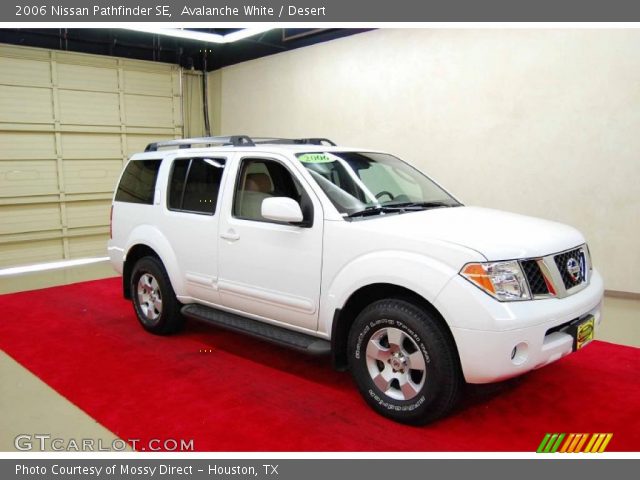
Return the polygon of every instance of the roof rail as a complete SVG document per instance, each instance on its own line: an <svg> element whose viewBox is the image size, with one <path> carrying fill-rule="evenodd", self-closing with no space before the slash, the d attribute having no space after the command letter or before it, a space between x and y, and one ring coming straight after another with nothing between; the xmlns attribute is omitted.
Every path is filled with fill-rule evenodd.
<svg viewBox="0 0 640 480"><path fill-rule="evenodd" d="M171 140L166 141L149 143L145 148L145 152L154 152L161 148L176 146L182 149L186 149L191 148L195 145L216 145L240 147L241 146L254 146L257 144L273 144L304 145L323 145L336 146L336 144L327 138L296 138L292 139L282 138L260 137L252 138L246 135L234 135L230 136L202 137Z"/></svg>
<svg viewBox="0 0 640 480"><path fill-rule="evenodd" d="M260 137L255 137L257 138L252 138L255 144L286 144L317 145L321 146L322 145L337 146L334 142L326 138L316 137L318 138L295 138L291 139L285 138L274 138L268 137L264 138Z"/></svg>
<svg viewBox="0 0 640 480"><path fill-rule="evenodd" d="M243 146L253 146L255 145L251 138L245 135L236 135L232 136L201 137L171 140L151 143L145 148L145 152L154 152L161 148L174 146L178 146L180 148L192 148L193 145L222 145Z"/></svg>

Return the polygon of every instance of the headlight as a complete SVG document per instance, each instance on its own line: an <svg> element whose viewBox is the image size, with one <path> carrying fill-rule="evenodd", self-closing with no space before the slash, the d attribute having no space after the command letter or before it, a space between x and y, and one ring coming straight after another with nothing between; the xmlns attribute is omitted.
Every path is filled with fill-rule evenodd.
<svg viewBox="0 0 640 480"><path fill-rule="evenodd" d="M519 263L516 261L506 261L504 262L470 263L464 266L460 273L465 278L478 287L495 298L501 301L529 300L531 296L527 282Z"/></svg>

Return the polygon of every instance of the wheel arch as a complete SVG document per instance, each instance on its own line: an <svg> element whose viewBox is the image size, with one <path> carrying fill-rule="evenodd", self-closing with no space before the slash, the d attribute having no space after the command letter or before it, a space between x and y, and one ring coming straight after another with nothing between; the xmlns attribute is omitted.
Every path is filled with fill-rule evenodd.
<svg viewBox="0 0 640 480"><path fill-rule="evenodd" d="M450 328L445 319L432 303L411 289L399 285L388 283L374 283L362 287L352 293L342 307L335 310L333 318L331 333L332 357L334 367L342 372L348 368L347 347L349 332L354 321L362 310L375 301L389 298L393 298L407 301L420 307L432 314L435 320L440 323L454 348L459 366L460 360L456 343Z"/></svg>
<svg viewBox="0 0 640 480"><path fill-rule="evenodd" d="M147 255L157 258L162 264L171 282L171 284L177 296L184 295L184 287L178 261L174 250L171 244L160 229L152 225L144 224L135 228L130 234L124 248L123 265L123 291L125 298L130 298L129 286L132 270L137 260Z"/></svg>
<svg viewBox="0 0 640 480"><path fill-rule="evenodd" d="M131 286L131 277L133 268L137 261L144 257L149 256L156 258L161 261L162 261L158 253L146 244L135 244L127 252L123 266L122 282L124 299L132 299Z"/></svg>

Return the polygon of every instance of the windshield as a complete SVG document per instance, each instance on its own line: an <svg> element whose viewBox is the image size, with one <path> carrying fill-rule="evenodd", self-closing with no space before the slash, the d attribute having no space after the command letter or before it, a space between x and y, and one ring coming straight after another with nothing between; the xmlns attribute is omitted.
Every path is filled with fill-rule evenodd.
<svg viewBox="0 0 640 480"><path fill-rule="evenodd" d="M361 152L318 152L314 153L301 153L296 156L343 216L360 216L365 212L372 215L378 213L401 213L429 208L456 206L461 205L440 187L422 173L406 163L388 154Z"/></svg>

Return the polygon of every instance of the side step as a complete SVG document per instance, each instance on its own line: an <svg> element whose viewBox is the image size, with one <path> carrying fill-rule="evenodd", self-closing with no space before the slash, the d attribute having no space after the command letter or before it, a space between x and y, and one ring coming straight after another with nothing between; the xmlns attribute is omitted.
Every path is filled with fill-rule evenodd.
<svg viewBox="0 0 640 480"><path fill-rule="evenodd" d="M325 355L331 352L330 342L319 338L247 318L234 314L197 304L189 304L182 307L181 312L184 316L233 331L241 333L279 345L313 355Z"/></svg>

